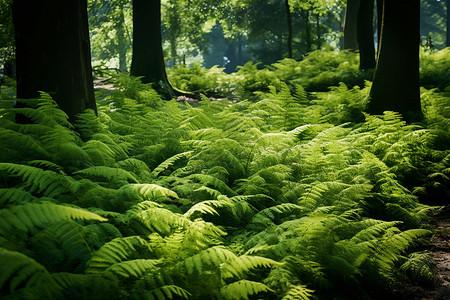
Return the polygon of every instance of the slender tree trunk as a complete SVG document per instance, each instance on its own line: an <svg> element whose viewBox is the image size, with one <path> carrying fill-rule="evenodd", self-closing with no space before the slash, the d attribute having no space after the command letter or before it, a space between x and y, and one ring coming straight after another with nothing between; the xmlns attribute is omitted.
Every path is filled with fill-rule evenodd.
<svg viewBox="0 0 450 300"><path fill-rule="evenodd" d="M357 27L357 39L360 52L360 69L363 70L371 69L375 68L375 55L373 29L373 20L374 0L361 0L358 12Z"/></svg>
<svg viewBox="0 0 450 300"><path fill-rule="evenodd" d="M290 8L289 1L287 0L285 0L285 6L287 22L288 32L287 42L288 52L288 57L291 58L293 57L292 42L292 22Z"/></svg>
<svg viewBox="0 0 450 300"><path fill-rule="evenodd" d="M316 14L316 26L317 42L317 50L320 50L321 48L322 42L320 26L320 18L319 14Z"/></svg>
<svg viewBox="0 0 450 300"><path fill-rule="evenodd" d="M238 45L237 50L237 64L242 66L243 64L242 41L242 36L240 33L237 37L237 41Z"/></svg>
<svg viewBox="0 0 450 300"><path fill-rule="evenodd" d="M306 36L306 53L311 52L312 48L311 33L311 26L309 20L310 12L307 10L302 10L302 14L304 19L304 23Z"/></svg>
<svg viewBox="0 0 450 300"><path fill-rule="evenodd" d="M357 36L357 25L359 5L361 0L347 0L347 4L344 25L344 49L348 49L357 50L359 49L358 45Z"/></svg>
<svg viewBox="0 0 450 300"><path fill-rule="evenodd" d="M175 94L171 86L168 81L164 61L164 57L162 48L161 29L161 14L160 10L161 4L161 0L133 0L133 53L130 74L134 76L141 76L142 83L152 83L154 88L163 98L168 99L174 98Z"/></svg>
<svg viewBox="0 0 450 300"><path fill-rule="evenodd" d="M125 20L123 10L120 10L119 15L117 26L118 45L119 51L119 70L122 71L126 72L127 70L126 54L127 50L126 39L125 24Z"/></svg>
<svg viewBox="0 0 450 300"><path fill-rule="evenodd" d="M446 46L449 47L450 47L450 0L446 0L447 17L446 20L447 27L446 28Z"/></svg>
<svg viewBox="0 0 450 300"><path fill-rule="evenodd" d="M39 97L39 91L48 92L68 116L71 122L75 121L75 116L89 108L96 111L96 105L94 97L88 25L87 6L87 0L73 0L69 1L53 0L13 0L13 20L15 28L16 57L17 65L17 97L25 99ZM23 121L22 117L18 116L18 121Z"/></svg>
<svg viewBox="0 0 450 300"><path fill-rule="evenodd" d="M419 55L420 33L420 0L384 0L384 7L380 51L370 94L371 98L367 111L372 114L381 114L387 110L400 112L407 122L419 120L422 116L420 100L419 79Z"/></svg>

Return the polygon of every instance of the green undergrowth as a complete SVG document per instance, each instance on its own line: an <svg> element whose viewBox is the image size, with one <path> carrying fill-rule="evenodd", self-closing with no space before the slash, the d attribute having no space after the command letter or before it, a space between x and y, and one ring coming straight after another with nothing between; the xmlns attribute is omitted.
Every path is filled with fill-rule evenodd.
<svg viewBox="0 0 450 300"><path fill-rule="evenodd" d="M268 92L271 85L279 89L286 83L292 90L296 85L300 85L308 92L327 92L331 86L338 86L341 82L350 87L358 86L363 89L366 80L373 80L373 70L363 71L359 70L359 53L350 51L334 51L318 50L307 54L303 60L284 59L263 68L261 64L251 62L247 62L244 66L240 66L238 71L231 75L223 73L223 69L215 67L208 69L195 65L191 67L183 66L168 70L169 77L173 85L179 89L198 93L202 92L208 96L221 97L227 97L231 99L245 99L255 101L261 100L254 92ZM421 48L420 57L420 84L428 89L437 88L444 92L450 81L450 47L439 51L426 51Z"/></svg>
<svg viewBox="0 0 450 300"><path fill-rule="evenodd" d="M342 83L329 91L310 94L299 84L282 82L255 94L261 101L209 101L206 97L194 107L186 103L164 101L152 90L135 79L124 76L117 83L118 89L98 97L98 119L91 110L80 116L73 128L48 94L26 102L28 108L16 108L8 93L3 93L0 108L0 298L5 299L330 299L375 299L388 296L392 285L399 280L433 284L437 274L428 254L421 252L421 246L432 234L427 225L431 201L439 195L442 203L449 198L450 152L448 148L449 94L436 90L421 90L426 120L423 124L407 125L396 112L387 112L380 117L361 114L367 100L370 83L362 87L348 87ZM16 124L14 113L22 113L32 120L32 124Z"/></svg>

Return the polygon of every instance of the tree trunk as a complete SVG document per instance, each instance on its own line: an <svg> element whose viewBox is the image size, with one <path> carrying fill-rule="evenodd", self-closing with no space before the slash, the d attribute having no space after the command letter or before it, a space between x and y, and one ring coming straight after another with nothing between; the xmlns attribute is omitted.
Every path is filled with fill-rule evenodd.
<svg viewBox="0 0 450 300"><path fill-rule="evenodd" d="M119 70L126 73L127 69L126 55L127 51L126 39L125 24L125 19L124 14L122 8L119 13L119 17L117 25L118 46L119 50Z"/></svg>
<svg viewBox="0 0 450 300"><path fill-rule="evenodd" d="M322 41L320 27L320 18L319 14L316 14L316 26L317 42L317 50L320 50L322 45Z"/></svg>
<svg viewBox="0 0 450 300"><path fill-rule="evenodd" d="M347 4L344 25L344 49L358 50L357 31L358 10L361 0L347 0Z"/></svg>
<svg viewBox="0 0 450 300"><path fill-rule="evenodd" d="M366 70L375 68L375 55L373 29L373 20L374 0L364 0L360 2L358 13L357 26L357 40L360 52L360 70Z"/></svg>
<svg viewBox="0 0 450 300"><path fill-rule="evenodd" d="M291 58L293 57L292 42L292 22L290 8L289 1L287 0L285 0L285 6L287 22L288 32L287 42L288 52L288 57Z"/></svg>
<svg viewBox="0 0 450 300"><path fill-rule="evenodd" d="M311 28L309 20L310 12L307 10L302 10L302 14L304 19L304 23L306 36L306 53L311 52L312 48L311 33Z"/></svg>
<svg viewBox="0 0 450 300"><path fill-rule="evenodd" d="M446 27L446 47L450 47L450 0L447 0L446 3L447 15L446 22L447 26Z"/></svg>
<svg viewBox="0 0 450 300"><path fill-rule="evenodd" d="M384 0L376 0L377 8L377 56L379 52L379 51L381 36L382 28L382 24L383 10Z"/></svg>
<svg viewBox="0 0 450 300"><path fill-rule="evenodd" d="M161 36L161 14L160 12L161 0L133 0L133 53L130 74L134 76L141 76L142 83L152 83L153 87L163 98L168 99L174 98L175 94L171 86L168 81L165 68Z"/></svg>
<svg viewBox="0 0 450 300"><path fill-rule="evenodd" d="M380 51L370 94L371 100L368 106L367 111L372 114L381 114L387 110L400 112L406 121L410 122L418 120L422 118L420 99L419 80L419 55L420 33L420 0L384 0L384 7Z"/></svg>
<svg viewBox="0 0 450 300"><path fill-rule="evenodd" d="M13 0L13 20L15 28L17 84L17 97L24 99L35 98L39 96L39 91L48 92L58 104L61 109L68 115L71 122L75 121L75 115L84 111L89 108L96 111L96 105L94 96L87 11L87 0L62 1L58 0Z"/></svg>

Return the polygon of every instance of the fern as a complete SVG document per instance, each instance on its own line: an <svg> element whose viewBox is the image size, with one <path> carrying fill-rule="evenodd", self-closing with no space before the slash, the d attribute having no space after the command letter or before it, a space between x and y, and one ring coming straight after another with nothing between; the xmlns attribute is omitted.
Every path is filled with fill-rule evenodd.
<svg viewBox="0 0 450 300"><path fill-rule="evenodd" d="M88 263L88 267L86 271L89 274L98 273L104 271L115 264L120 262L127 261L135 255L134 251L139 247L143 247L147 246L147 242L140 237L136 236L129 236L131 237L120 238L116 238L102 246L92 257Z"/></svg>
<svg viewBox="0 0 450 300"><path fill-rule="evenodd" d="M409 255L407 261L401 265L400 270L408 275L413 281L418 283L423 282L429 285L433 285L437 280L438 276L437 272L436 263L431 256L427 253L421 253L417 252Z"/></svg>
<svg viewBox="0 0 450 300"><path fill-rule="evenodd" d="M54 197L69 191L70 181L69 179L55 172L47 170L47 171L35 167L23 165L8 163L0 163L0 171L5 171L11 174L21 177L24 183L27 190L31 193L35 192L50 197Z"/></svg>
<svg viewBox="0 0 450 300"><path fill-rule="evenodd" d="M22 296L27 299L37 299L41 297L51 297L59 292L60 288L49 272L43 266L27 256L18 252L12 251L2 248L0 248L0 257L2 257L2 264L0 264L0 288L9 290L12 293L24 289Z"/></svg>
<svg viewBox="0 0 450 300"><path fill-rule="evenodd" d="M57 222L65 220L74 219L94 220L101 221L106 221L108 220L98 215L82 209L49 203L44 203L40 204L33 204L17 205L8 209L4 209L0 210L0 233L4 236L8 236L15 229L22 230L26 232L33 230L36 227L42 227L49 223Z"/></svg>
<svg viewBox="0 0 450 300"><path fill-rule="evenodd" d="M75 172L74 175L78 174L83 175L89 177L97 177L104 178L109 181L114 182L125 182L129 181L138 182L138 180L130 173L122 169L110 167L102 166L94 166Z"/></svg>
<svg viewBox="0 0 450 300"><path fill-rule="evenodd" d="M241 280L236 282L228 284L220 289L219 294L220 299L243 299L247 300L251 298L249 297L255 295L262 293L270 293L274 291L265 285L261 283L247 280Z"/></svg>
<svg viewBox="0 0 450 300"><path fill-rule="evenodd" d="M314 290L308 289L306 286L302 285L293 285L282 299L283 300L298 300L296 299L303 300L307 300L311 297Z"/></svg>

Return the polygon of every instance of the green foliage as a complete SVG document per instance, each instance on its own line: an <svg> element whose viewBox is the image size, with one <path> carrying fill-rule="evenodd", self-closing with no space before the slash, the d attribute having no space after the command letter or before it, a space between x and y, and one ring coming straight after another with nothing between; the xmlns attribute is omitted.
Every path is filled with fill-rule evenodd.
<svg viewBox="0 0 450 300"><path fill-rule="evenodd" d="M57 299L65 298L232 299L277 299L376 298L379 288L388 291L399 278L431 284L435 278L434 267L428 256L415 251L430 235L426 223L433 208L423 204L439 195L444 199L449 190L448 114L448 96L446 91L422 90L426 122L408 126L397 112L386 112L378 117L360 114L367 100L370 83L362 88L340 84L326 92L308 92L292 78L282 80L273 75L280 67L259 74L268 77L267 86L250 86L259 81L251 77L239 93L254 91L252 98L236 102L204 100L194 105L163 100L137 79L122 74L115 80L119 88L98 100L98 118L90 110L79 117L75 132L65 116L47 94L27 102L27 108L14 108L11 99L0 101L0 134L3 152L0 158L0 297L21 298L43 297ZM23 113L33 121L29 124L16 124L14 113ZM246 72L260 72L255 65L248 64L238 76ZM292 61L286 62L284 73L288 76Z"/></svg>

